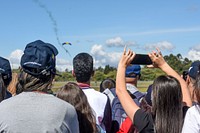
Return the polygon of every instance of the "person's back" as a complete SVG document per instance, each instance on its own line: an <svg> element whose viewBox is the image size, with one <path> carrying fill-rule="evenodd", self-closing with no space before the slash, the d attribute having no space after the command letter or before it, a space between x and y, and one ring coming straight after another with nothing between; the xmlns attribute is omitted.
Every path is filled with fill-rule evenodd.
<svg viewBox="0 0 200 133"><path fill-rule="evenodd" d="M52 95L48 94L43 94L36 92L23 92L18 95L6 100L1 103L0 110L0 131L7 132L25 132L23 133L32 132L32 133L39 132L43 133L52 132L58 132L77 133L75 132L77 131L70 127L76 126L77 129L79 127L75 125L77 124L75 111L73 106L59 99Z"/></svg>
<svg viewBox="0 0 200 133"><path fill-rule="evenodd" d="M78 83L78 84L83 91L87 97L88 101L90 105L94 111L94 115L96 116L96 123L100 126L108 133L110 132L111 124L111 110L109 101L106 95L103 94L98 91L97 91L90 87L90 80L94 73L93 66L93 58L87 53L80 53L74 57L73 62L73 74L76 79L76 80Z"/></svg>
<svg viewBox="0 0 200 133"><path fill-rule="evenodd" d="M8 99L3 101L0 105L0 132L4 132L37 133L35 132L44 133L48 132L51 133L57 132L74 133L79 133L79 128L76 111L73 106L66 102L59 99L52 95L47 93L51 86L56 73L55 65L55 57L58 53L57 49L52 45L38 40L27 45L24 51L24 53L21 59L21 67L22 67L16 88L17 88L17 95Z"/></svg>

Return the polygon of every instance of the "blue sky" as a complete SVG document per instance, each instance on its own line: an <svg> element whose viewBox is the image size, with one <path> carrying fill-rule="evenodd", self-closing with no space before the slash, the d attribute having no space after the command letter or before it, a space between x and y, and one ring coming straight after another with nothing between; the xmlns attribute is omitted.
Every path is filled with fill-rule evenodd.
<svg viewBox="0 0 200 133"><path fill-rule="evenodd" d="M9 59L13 67L17 67L21 56L26 45L31 42L39 39L52 44L59 50L59 54L57 58L57 68L60 70L64 70L65 68L72 69L72 60L75 55L81 52L88 52L95 58L95 67L108 65L117 66L124 44L137 53L147 53L155 49L155 47L160 47L164 55L167 55L171 53L176 54L180 53L183 56L193 60L199 59L200 55L200 0L173 0L163 1L155 0L151 1L121 0L55 0L22 0L18 1L10 0L2 0L0 6L0 15L1 19L0 24L0 36L1 49L0 56L4 57ZM70 52L71 56L66 53L57 41L63 42L67 41L72 43L72 46L64 46Z"/></svg>

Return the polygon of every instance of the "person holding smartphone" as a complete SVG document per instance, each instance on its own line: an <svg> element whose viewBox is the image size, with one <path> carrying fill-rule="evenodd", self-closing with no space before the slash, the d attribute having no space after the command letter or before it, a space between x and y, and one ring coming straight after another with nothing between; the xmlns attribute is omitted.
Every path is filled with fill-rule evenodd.
<svg viewBox="0 0 200 133"><path fill-rule="evenodd" d="M135 58L135 53L130 50L126 51L126 47L118 65L117 75L116 82L116 93L125 111L129 117L139 133L147 133L145 132L151 133L157 132L168 133L180 133L182 129L183 119L184 119L183 115L186 111L188 107L192 106L192 103L189 91L186 83L180 75L170 67L164 59L159 49L157 49L157 52L152 52L148 54L151 59L153 63L152 67L157 67L164 71L167 75L160 76L154 80L152 88L152 113L145 112L134 102L127 91L125 81L125 72L126 68L131 62ZM184 107L181 106L184 102Z"/></svg>

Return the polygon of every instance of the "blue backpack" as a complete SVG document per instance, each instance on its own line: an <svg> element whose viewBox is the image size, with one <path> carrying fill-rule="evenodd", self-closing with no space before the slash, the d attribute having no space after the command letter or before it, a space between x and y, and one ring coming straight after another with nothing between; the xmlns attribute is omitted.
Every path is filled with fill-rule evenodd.
<svg viewBox="0 0 200 133"><path fill-rule="evenodd" d="M117 96L113 99L112 104L112 132L114 133L118 131L122 122L126 119L127 116ZM140 99L146 95L138 91L134 93L133 94L129 93L130 95L138 106L140 105L139 102L140 104Z"/></svg>

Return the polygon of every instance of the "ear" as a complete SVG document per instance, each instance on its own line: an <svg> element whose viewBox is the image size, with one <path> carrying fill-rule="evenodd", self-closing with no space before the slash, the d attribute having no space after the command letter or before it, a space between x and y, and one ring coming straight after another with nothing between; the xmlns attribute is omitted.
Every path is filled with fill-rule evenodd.
<svg viewBox="0 0 200 133"><path fill-rule="evenodd" d="M73 77L77 77L76 76L74 72L74 70L72 70L72 73Z"/></svg>

